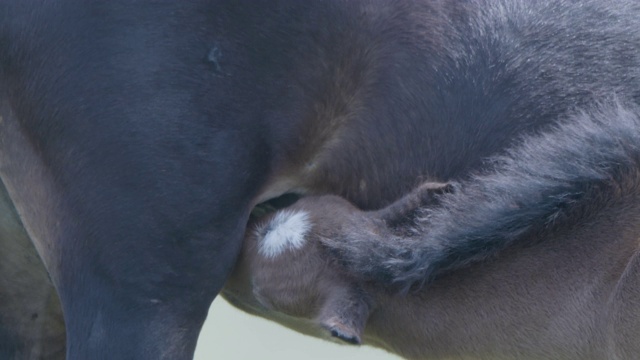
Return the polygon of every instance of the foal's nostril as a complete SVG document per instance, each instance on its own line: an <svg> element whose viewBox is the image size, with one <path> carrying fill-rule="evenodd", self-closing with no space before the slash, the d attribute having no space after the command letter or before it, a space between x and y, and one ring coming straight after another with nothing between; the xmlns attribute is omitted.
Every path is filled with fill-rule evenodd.
<svg viewBox="0 0 640 360"><path fill-rule="evenodd" d="M331 331L332 336L350 344L357 345L359 345L361 342L360 338L357 335L353 334L349 334L342 332L340 329L335 328L331 329Z"/></svg>

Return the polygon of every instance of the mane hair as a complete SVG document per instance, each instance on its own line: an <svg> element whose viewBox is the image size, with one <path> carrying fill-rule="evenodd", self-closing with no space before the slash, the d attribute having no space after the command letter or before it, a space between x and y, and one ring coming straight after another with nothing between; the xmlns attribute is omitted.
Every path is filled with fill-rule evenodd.
<svg viewBox="0 0 640 360"><path fill-rule="evenodd" d="M524 236L551 230L558 226L567 226L600 211L614 195L613 191L636 177L640 164L640 112L637 107L624 106L616 100L587 111L581 111L539 133L525 137L503 155L489 159L487 170L461 182L456 193L442 195L441 206L424 208L411 226L410 236L388 239L365 237L344 240L324 239L325 244L350 271L366 279L407 290L412 287L420 287L442 273L493 257L500 251L523 239L530 239L543 236ZM604 197L602 191L611 193Z"/></svg>

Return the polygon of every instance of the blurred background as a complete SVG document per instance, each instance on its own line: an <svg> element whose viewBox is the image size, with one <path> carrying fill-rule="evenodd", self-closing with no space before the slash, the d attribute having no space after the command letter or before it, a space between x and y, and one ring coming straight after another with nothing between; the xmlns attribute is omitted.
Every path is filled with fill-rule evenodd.
<svg viewBox="0 0 640 360"><path fill-rule="evenodd" d="M330 342L302 335L277 324L247 314L235 309L219 296L212 305L206 322L200 335L194 360L248 360L252 359L269 360L307 360L312 359L343 360L396 360L401 359L384 351L365 346L360 347L335 344Z"/></svg>

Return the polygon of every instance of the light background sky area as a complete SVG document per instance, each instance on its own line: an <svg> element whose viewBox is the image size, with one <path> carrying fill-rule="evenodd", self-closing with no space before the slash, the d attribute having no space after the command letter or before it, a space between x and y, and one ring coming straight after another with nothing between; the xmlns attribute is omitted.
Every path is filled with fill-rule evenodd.
<svg viewBox="0 0 640 360"><path fill-rule="evenodd" d="M354 346L341 345L299 334L275 323L247 314L235 309L219 296L213 303L198 342L194 360L309 360L398 360L399 358L384 351L365 346L358 347Z"/></svg>

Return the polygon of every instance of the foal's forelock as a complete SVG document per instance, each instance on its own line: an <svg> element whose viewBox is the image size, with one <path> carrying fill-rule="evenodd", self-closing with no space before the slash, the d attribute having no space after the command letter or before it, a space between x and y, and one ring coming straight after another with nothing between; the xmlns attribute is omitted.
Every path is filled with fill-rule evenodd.
<svg viewBox="0 0 640 360"><path fill-rule="evenodd" d="M266 258L275 258L287 250L298 249L302 247L306 241L305 237L311 228L311 224L308 214L304 211L280 210L272 218L261 224L256 227L255 231L257 239L261 239L258 244L259 253Z"/></svg>

